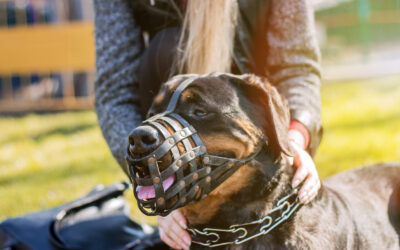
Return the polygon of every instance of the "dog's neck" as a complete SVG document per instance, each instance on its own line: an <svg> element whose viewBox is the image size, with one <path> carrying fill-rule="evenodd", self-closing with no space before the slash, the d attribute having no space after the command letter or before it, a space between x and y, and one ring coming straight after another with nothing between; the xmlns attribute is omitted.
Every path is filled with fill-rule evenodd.
<svg viewBox="0 0 400 250"><path fill-rule="evenodd" d="M229 225L245 223L262 218L270 211L275 203L281 198L291 192L290 183L294 173L293 169L284 157L279 163L275 163L269 156L267 152L263 152L258 155L256 159L250 163L241 167L237 172L243 176L250 172L252 174L248 178L243 181L247 182L234 194L228 197L224 197L220 195L211 193L207 199L182 208L183 212L187 218L190 226L196 228L212 227L217 228L229 228ZM233 183L239 185L239 183Z"/></svg>

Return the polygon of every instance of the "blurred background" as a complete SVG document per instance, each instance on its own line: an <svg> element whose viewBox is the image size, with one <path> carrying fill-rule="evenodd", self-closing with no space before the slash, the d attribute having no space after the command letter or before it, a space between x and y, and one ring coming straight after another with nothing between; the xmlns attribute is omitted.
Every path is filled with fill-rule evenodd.
<svg viewBox="0 0 400 250"><path fill-rule="evenodd" d="M93 109L95 70L93 12L92 0L0 0L0 215L0 219L48 208L78 198L99 183L108 184L125 178L110 153L98 127ZM400 0L314 0L317 31L323 57L323 81L322 92L324 137L315 160L320 176L324 178L337 172L363 165L386 161L400 161ZM130 193L126 195L132 206L132 215L137 221L155 223L139 213Z"/></svg>

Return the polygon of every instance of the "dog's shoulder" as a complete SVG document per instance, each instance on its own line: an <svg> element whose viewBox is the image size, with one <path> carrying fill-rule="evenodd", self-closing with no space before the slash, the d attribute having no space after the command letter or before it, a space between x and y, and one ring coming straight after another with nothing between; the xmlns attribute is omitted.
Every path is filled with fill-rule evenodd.
<svg viewBox="0 0 400 250"><path fill-rule="evenodd" d="M390 182L394 183L400 182L400 163L381 163L383 164L378 164L366 166L361 167L352 169L347 171L341 172L326 179L322 182L327 186L336 189L336 187L341 187L352 186L353 187L361 185L364 189L366 184L385 185L385 183ZM381 181L383 178L385 181Z"/></svg>

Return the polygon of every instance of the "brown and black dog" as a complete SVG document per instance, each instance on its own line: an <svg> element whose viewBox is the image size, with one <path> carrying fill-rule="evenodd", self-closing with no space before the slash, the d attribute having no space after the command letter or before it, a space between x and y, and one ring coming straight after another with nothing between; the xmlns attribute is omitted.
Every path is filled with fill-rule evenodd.
<svg viewBox="0 0 400 250"><path fill-rule="evenodd" d="M262 152L251 162L242 166L224 182L211 192L207 198L180 208L192 228L227 228L231 225L245 223L259 219L269 213L275 202L290 191L290 182L295 172L285 156L292 152L288 139L289 112L285 101L278 93L276 89L264 80L253 75L234 76L227 74L198 76L182 93L174 111L184 118L195 128L210 154L236 158L243 158L251 155L259 144L266 145L267 150ZM268 234L255 238L240 245L228 245L223 247L235 249L399 249L400 212L399 205L400 164L382 164L347 171L324 180L319 194L310 204L303 206L288 220L277 227ZM155 99L148 116L163 112L166 108L173 92L187 77L183 75L172 79L163 86ZM138 155L148 154L163 142L164 138L157 138L157 143L143 143L136 150ZM170 164L166 158L166 163L161 162L161 168ZM280 164L270 164L270 157ZM204 248L193 243L192 248Z"/></svg>

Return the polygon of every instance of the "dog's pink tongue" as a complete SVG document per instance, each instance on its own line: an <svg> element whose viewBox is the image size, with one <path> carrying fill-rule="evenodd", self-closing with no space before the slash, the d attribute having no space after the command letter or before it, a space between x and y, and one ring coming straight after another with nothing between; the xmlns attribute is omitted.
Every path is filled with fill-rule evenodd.
<svg viewBox="0 0 400 250"><path fill-rule="evenodd" d="M154 186L138 186L137 189L138 198L141 200L144 199L150 199L155 198L155 191ZM175 175L173 175L163 181L163 187L165 191L169 189L171 187L175 180Z"/></svg>

